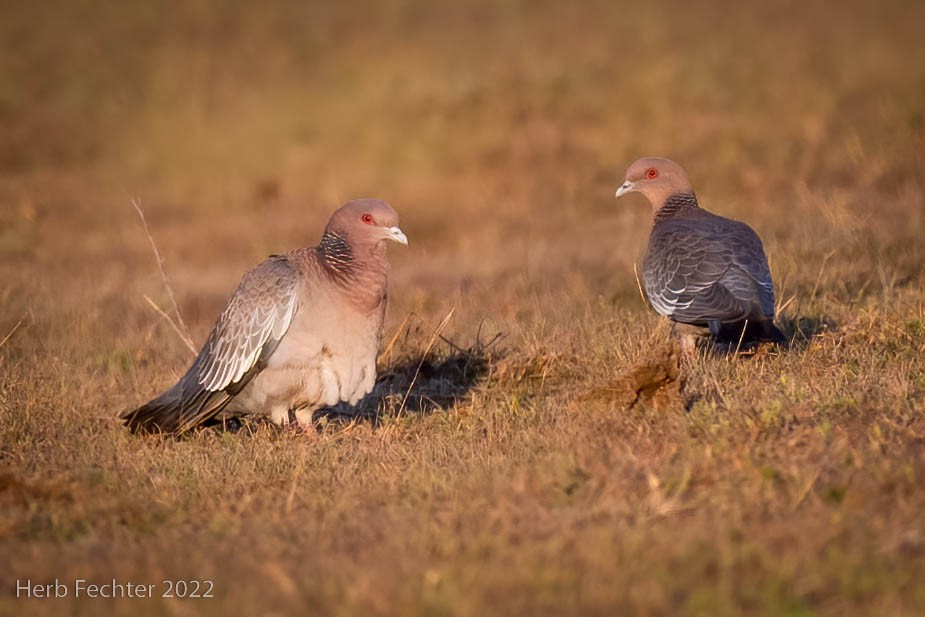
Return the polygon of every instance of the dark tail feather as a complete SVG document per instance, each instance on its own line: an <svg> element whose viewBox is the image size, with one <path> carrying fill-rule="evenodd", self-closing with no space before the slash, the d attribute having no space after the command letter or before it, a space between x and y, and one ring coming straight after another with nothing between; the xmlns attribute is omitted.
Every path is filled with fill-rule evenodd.
<svg viewBox="0 0 925 617"><path fill-rule="evenodd" d="M245 374L240 380L220 391L205 390L197 379L197 367L198 359L182 378L171 388L139 408L124 413L121 417L133 433L149 433L160 432L182 434L211 420L225 408L235 395L239 393L266 365L267 360L278 344L280 340L271 340L265 344L258 360Z"/></svg>
<svg viewBox="0 0 925 617"><path fill-rule="evenodd" d="M138 408L124 413L120 417L133 433L173 432L177 429L181 410L181 398L173 387L159 396Z"/></svg>

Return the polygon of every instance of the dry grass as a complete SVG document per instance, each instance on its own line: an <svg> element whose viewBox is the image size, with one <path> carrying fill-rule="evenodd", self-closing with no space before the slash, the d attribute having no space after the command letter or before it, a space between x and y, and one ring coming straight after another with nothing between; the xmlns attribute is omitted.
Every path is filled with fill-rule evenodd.
<svg viewBox="0 0 925 617"><path fill-rule="evenodd" d="M917 615L925 613L925 248L925 48L921 45L922 2L770 3L531 3L508 1L346 3L340 8L283 3L253 5L204 1L176 5L51 2L5 8L0 25L0 535L0 614L243 614ZM115 416L168 386L185 368L191 353L145 299L170 307L154 256L129 200L139 196L194 341L201 342L241 273L266 255L316 240L330 210L351 196L381 196L397 207L412 246L392 251L393 293L385 338L400 334L383 361L382 399L367 404L356 419L327 413L314 436L254 425L237 432L208 430L180 440L128 435ZM666 154L686 165L707 208L749 221L766 241L791 351L705 355L679 368L658 351L668 330L640 301L632 269L645 244L649 213L639 198L611 199L627 163L641 154ZM191 578L216 581L212 600L16 600L15 580L113 579L138 582ZM453 308L442 337L433 332Z"/></svg>

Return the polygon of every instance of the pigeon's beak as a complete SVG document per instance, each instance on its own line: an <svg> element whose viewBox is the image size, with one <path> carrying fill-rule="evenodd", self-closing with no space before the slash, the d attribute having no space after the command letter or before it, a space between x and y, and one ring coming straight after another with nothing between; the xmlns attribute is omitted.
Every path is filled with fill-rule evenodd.
<svg viewBox="0 0 925 617"><path fill-rule="evenodd" d="M409 244L406 236L399 227L395 226L387 228L386 232L386 238L405 245Z"/></svg>
<svg viewBox="0 0 925 617"><path fill-rule="evenodd" d="M618 198L625 194L630 192L634 190L634 184L627 179L616 191L615 196Z"/></svg>

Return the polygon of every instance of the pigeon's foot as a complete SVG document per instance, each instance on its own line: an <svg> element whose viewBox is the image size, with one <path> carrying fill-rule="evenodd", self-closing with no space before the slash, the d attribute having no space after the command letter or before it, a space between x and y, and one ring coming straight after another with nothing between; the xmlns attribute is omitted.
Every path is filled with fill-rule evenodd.
<svg viewBox="0 0 925 617"><path fill-rule="evenodd" d="M294 426L299 430L306 433L315 434L316 430L313 420L313 411L309 409L299 409L294 411L294 418L295 416Z"/></svg>
<svg viewBox="0 0 925 617"><path fill-rule="evenodd" d="M672 331L678 342L680 350L680 358L683 363L688 363L697 357L697 341L709 335L709 330L703 327L694 325L675 322L672 326Z"/></svg>

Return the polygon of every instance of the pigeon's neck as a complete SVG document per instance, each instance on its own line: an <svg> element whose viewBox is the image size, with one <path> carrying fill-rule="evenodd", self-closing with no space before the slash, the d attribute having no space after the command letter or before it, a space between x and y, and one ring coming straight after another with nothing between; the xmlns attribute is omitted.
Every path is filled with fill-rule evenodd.
<svg viewBox="0 0 925 617"><path fill-rule="evenodd" d="M365 310L374 308L381 304L387 287L388 265L385 254L384 242L378 242L372 245L351 245L345 237L333 232L326 232L317 249L320 262L325 273L357 307Z"/></svg>
<svg viewBox="0 0 925 617"><path fill-rule="evenodd" d="M329 272L335 277L344 277L349 275L356 265L353 251L346 238L334 232L326 232L323 236L318 248L319 253L322 263Z"/></svg>
<svg viewBox="0 0 925 617"><path fill-rule="evenodd" d="M655 223L664 220L672 218L680 214L699 208L697 199L694 193L676 193L666 198L661 207L656 210L654 218Z"/></svg>

